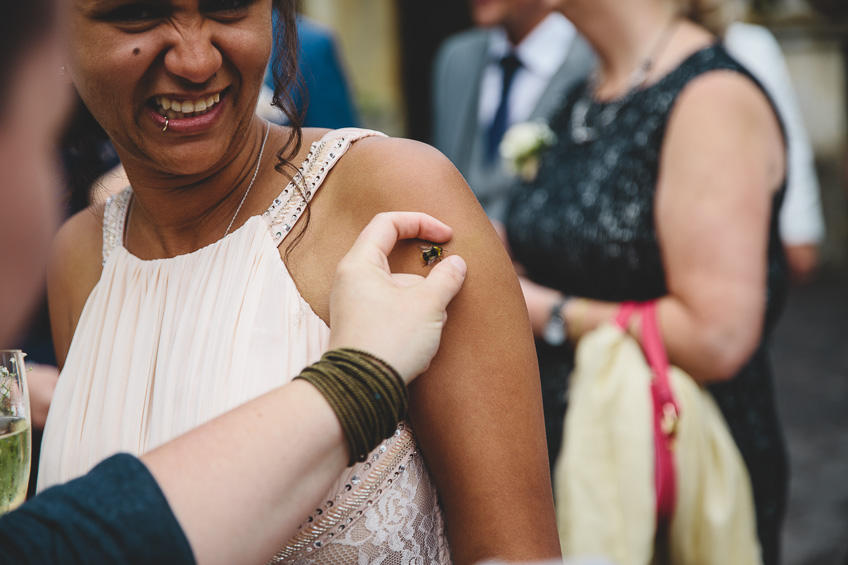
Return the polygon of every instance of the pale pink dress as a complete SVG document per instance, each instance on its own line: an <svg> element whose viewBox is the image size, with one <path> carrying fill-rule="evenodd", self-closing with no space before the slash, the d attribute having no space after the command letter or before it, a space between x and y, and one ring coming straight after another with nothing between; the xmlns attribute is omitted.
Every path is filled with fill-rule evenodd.
<svg viewBox="0 0 848 565"><path fill-rule="evenodd" d="M84 306L53 400L44 435L38 483L39 490L78 477L115 452L141 454L247 401L288 382L328 348L329 329L300 295L277 249L329 172L355 140L378 133L354 128L330 132L314 145L300 169L306 184L303 195L290 183L268 209L222 239L193 253L166 259L143 261L129 253L123 244L124 223L131 196L129 187L107 202L104 220L103 273ZM437 495L408 423L404 423L362 463L348 469L273 562L366 564L450 563L450 554Z"/></svg>

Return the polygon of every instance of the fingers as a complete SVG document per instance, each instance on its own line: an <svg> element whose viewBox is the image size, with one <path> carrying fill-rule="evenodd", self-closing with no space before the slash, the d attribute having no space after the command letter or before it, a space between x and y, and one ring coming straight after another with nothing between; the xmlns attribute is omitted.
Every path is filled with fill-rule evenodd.
<svg viewBox="0 0 848 565"><path fill-rule="evenodd" d="M451 228L427 214L416 212L384 212L376 215L360 234L349 253L358 255L368 253L369 249L377 248L383 255L388 256L399 239L417 238L439 243L449 240L452 234Z"/></svg>
<svg viewBox="0 0 848 565"><path fill-rule="evenodd" d="M464 260L460 257L456 255L451 255L436 265L421 284L437 299L437 305L440 309L444 310L450 302L456 295L464 282L467 270L467 266Z"/></svg>
<svg viewBox="0 0 848 565"><path fill-rule="evenodd" d="M398 286L403 287L409 287L419 283L424 280L424 277L420 275L407 273L392 273L392 279Z"/></svg>

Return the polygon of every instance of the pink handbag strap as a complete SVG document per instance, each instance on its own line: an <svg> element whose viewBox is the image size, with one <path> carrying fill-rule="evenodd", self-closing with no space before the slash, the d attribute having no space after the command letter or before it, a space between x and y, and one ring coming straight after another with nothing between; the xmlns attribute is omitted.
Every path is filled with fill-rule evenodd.
<svg viewBox="0 0 848 565"><path fill-rule="evenodd" d="M633 315L637 310L639 306L639 303L633 302L625 302L621 304L614 322L617 326L623 330L626 330L629 322Z"/></svg>
<svg viewBox="0 0 848 565"><path fill-rule="evenodd" d="M636 313L641 315L642 350L646 360L654 375L651 384L651 390L654 409L653 413L656 465L655 483L657 496L657 516L658 528L662 531L668 524L673 514L676 500L676 475L674 466L673 449L677 422L680 412L669 383L669 363L657 318L655 301L636 303L631 302L622 304L614 322L622 329L626 329L628 321Z"/></svg>
<svg viewBox="0 0 848 565"><path fill-rule="evenodd" d="M673 397L668 378L669 364L667 355L658 323L656 309L656 301L651 301L642 304L640 308L642 316L641 322L642 336L642 348L647 361L653 371L660 389L668 396L665 400L674 403Z"/></svg>

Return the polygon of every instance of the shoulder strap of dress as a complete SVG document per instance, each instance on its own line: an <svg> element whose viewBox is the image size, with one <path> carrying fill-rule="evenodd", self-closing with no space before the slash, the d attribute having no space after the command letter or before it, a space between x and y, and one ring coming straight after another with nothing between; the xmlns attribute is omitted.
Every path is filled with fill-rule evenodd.
<svg viewBox="0 0 848 565"><path fill-rule="evenodd" d="M103 264L105 264L114 249L123 245L124 229L127 210L132 194L131 186L127 186L123 190L107 199L104 210L103 227Z"/></svg>
<svg viewBox="0 0 848 565"><path fill-rule="evenodd" d="M366 137L377 136L386 137L382 132L358 128L344 128L328 132L319 140L314 142L307 157L292 180L284 189L262 216L267 223L275 245L279 246L295 224L311 199L320 187L331 169L355 141Z"/></svg>

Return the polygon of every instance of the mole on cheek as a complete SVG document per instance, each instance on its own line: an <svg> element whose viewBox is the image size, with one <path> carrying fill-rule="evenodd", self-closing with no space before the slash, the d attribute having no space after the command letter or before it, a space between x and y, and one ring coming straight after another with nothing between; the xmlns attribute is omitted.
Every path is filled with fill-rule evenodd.
<svg viewBox="0 0 848 565"><path fill-rule="evenodd" d="M139 55L141 51L140 48L135 48L133 51L133 55L135 56Z"/></svg>

